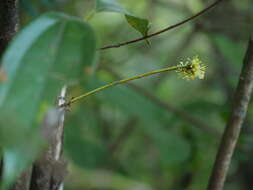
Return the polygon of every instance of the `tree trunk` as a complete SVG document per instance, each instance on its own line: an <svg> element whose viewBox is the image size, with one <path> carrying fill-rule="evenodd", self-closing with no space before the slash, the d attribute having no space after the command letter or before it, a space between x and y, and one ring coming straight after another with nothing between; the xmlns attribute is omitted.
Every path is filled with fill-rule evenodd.
<svg viewBox="0 0 253 190"><path fill-rule="evenodd" d="M2 56L4 51L11 40L17 31L18 29L18 5L18 0L1 0L0 3L0 59Z"/></svg>

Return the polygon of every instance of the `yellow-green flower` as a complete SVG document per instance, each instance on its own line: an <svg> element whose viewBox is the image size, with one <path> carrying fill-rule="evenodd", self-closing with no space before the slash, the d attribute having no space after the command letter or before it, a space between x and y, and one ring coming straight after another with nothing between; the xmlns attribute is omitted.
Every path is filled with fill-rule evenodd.
<svg viewBox="0 0 253 190"><path fill-rule="evenodd" d="M185 62L180 62L179 66L178 64L178 69L176 71L181 78L188 80L192 80L197 78L202 79L204 79L206 67L199 58L200 57L196 56L191 59L189 57L188 60L184 63Z"/></svg>

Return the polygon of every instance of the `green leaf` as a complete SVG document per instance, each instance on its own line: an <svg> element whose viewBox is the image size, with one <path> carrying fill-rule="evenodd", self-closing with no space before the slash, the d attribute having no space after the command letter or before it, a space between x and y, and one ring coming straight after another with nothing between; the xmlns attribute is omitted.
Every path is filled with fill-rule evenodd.
<svg viewBox="0 0 253 190"><path fill-rule="evenodd" d="M96 11L99 12L114 12L118 13L129 14L124 8L122 8L120 4L114 0L96 0Z"/></svg>
<svg viewBox="0 0 253 190"><path fill-rule="evenodd" d="M21 31L10 45L4 55L2 60L3 70L7 76L7 80L0 85L0 133L10 138L1 141L4 151L10 153L4 155L5 159L11 159L22 150L25 144L33 143L33 139L29 139L29 143L26 143L28 138L35 135L35 130L41 123L42 117L39 116L46 112L48 107L53 106L56 99L63 85L69 85L77 82L82 75L84 66L91 65L95 54L95 37L93 32L89 26L78 19L59 13L49 13L40 17L33 22ZM6 163L6 168L15 169L17 164L22 165L22 169L34 155L33 150L27 154L22 154L18 157L16 157L16 161ZM6 175L11 171L4 171L3 180L6 184L10 184L16 176ZM11 121L13 125L5 127ZM16 171L17 176L20 171Z"/></svg>
<svg viewBox="0 0 253 190"><path fill-rule="evenodd" d="M150 22L146 19L134 16L123 8L122 8L120 4L114 0L96 0L96 12L114 12L122 14L124 14L127 21L129 25L139 32L144 36L148 35L148 32L150 28Z"/></svg>
<svg viewBox="0 0 253 190"><path fill-rule="evenodd" d="M139 18L134 16L128 15L126 14L125 16L129 24L135 29L140 32L143 36L147 36L148 35L148 31L150 27L150 24L148 20L146 19Z"/></svg>

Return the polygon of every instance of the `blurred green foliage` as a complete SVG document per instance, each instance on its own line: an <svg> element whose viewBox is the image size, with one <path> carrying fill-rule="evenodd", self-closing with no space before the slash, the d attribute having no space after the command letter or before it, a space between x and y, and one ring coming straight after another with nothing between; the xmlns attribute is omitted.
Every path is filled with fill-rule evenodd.
<svg viewBox="0 0 253 190"><path fill-rule="evenodd" d="M0 131L5 160L3 176L3 186L8 186L32 160L36 157L41 139L35 137L40 136L35 132L42 124L44 115L50 106L54 106L55 99L63 86L76 83L82 74L82 68L86 65L91 65L95 54L95 37L90 27L79 20L59 13L49 13L40 17L35 21L20 32L8 48L2 60L2 69L7 74L7 79L0 87L0 105L1 109L0 120ZM30 136L31 143L25 140ZM6 120L11 122L6 127ZM28 149L31 153L25 153Z"/></svg>
<svg viewBox="0 0 253 190"><path fill-rule="evenodd" d="M204 122L210 127L221 132L225 126L227 118L232 102L231 97L238 79L249 34L252 33L253 18L252 14L253 8L252 1L248 0L238 1L234 0L223 2L203 16L193 21L162 35L150 39L150 47L144 42L98 52L96 56L96 61L92 63L94 48L93 32L83 36L82 26L86 32L92 27L97 39L97 47L115 44L140 37L139 33L134 30L129 24L145 36L151 23L150 31L154 32L176 23L206 7L210 1L200 0L183 1L145 0L125 0L111 1L113 7L100 3L111 2L107 0L99 1L91 0L21 0L21 28L32 22L28 27L33 27L33 31L22 38L22 33L18 34L22 41L20 49L27 47L33 35L37 35L43 29L48 30L40 21L40 16L37 21L33 22L39 15L52 10L59 11L79 17L79 21L71 17L67 17L70 23L59 49L58 56L53 56L56 60L57 71L65 75L72 74L77 78L69 90L69 96L76 96L114 80L116 80L115 73L121 78L176 64L185 59L197 54L203 59L207 66L206 79L197 81L185 81L180 79L173 73L153 76L133 82L166 104L173 106L182 111L184 115L193 117ZM125 85L112 88L74 104L67 115L65 126L65 141L64 152L69 164L69 172L65 188L69 190L82 189L95 189L99 190L108 189L135 189L143 190L158 189L189 190L205 189L218 146L219 137L207 132L176 113L173 109L169 111L160 105L157 101L129 86ZM249 115L245 123L240 142L240 149L236 152L226 185L226 189L233 190L250 190L253 186L252 182L246 176L253 176L252 151L252 120L253 108L251 103L249 107ZM40 36L33 45L33 50L24 56L31 58L32 62L23 60L21 70L32 68L31 75L44 76L40 67L44 67L51 54L49 49L44 47L45 40L54 41L61 23L56 18L54 28L45 33L48 37ZM35 106L36 102L26 95L13 92L11 96L13 99L30 98L30 104L16 108L22 115L33 114L33 119L40 114L29 106ZM20 76L16 85L20 88L28 90L43 96L42 92L37 89L43 86L27 79L20 84L24 77ZM50 87L53 82L42 84L51 101L46 103L46 108L53 103L53 97L57 96L57 91L68 78L55 86ZM80 60L81 64L76 69L77 73L69 72L68 68L74 66L73 62ZM125 15L129 12L136 16L126 24ZM1 116L1 126L8 117ZM104 11L99 14L91 14L96 8L97 2L97 12ZM15 133L9 124L8 133ZM19 121L15 114L12 121ZM98 9L98 4L107 8ZM39 99L37 104L41 105L43 101ZM80 20L87 22L90 26L84 24ZM11 103L6 102L6 107Z"/></svg>

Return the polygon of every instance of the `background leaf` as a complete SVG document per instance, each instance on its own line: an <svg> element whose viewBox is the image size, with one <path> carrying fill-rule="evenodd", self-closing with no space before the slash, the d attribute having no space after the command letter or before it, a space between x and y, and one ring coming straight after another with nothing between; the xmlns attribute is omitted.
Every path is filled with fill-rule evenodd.
<svg viewBox="0 0 253 190"><path fill-rule="evenodd" d="M170 121L170 114L162 109L161 107L157 105L152 102L147 98L139 94L133 90L128 88L125 86L117 86L104 91L95 95L98 99L116 108L120 108L120 110L123 110L123 114L126 116L136 116L140 117L143 121L144 122L148 123L157 124ZM94 89L100 86L106 85L105 84L105 83L94 77L86 81L84 85L88 88L90 89Z"/></svg>
<svg viewBox="0 0 253 190"><path fill-rule="evenodd" d="M123 8L122 8L120 4L114 0L96 0L96 11L99 12L114 12L126 14L130 14Z"/></svg>
<svg viewBox="0 0 253 190"><path fill-rule="evenodd" d="M85 105L87 106L82 106L73 113L68 116L68 120L65 123L65 143L64 147L66 155L77 165L83 168L95 168L103 165L106 161L109 156L106 153L106 149L104 145L95 137L98 136L98 125L96 121L95 113L92 112L89 106Z"/></svg>

